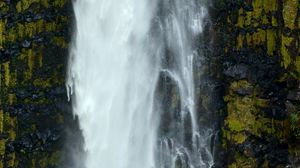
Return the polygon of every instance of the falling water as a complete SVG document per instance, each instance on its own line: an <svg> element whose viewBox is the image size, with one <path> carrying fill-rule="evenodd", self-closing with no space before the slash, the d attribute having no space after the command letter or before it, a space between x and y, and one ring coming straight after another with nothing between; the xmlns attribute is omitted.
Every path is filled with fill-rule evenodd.
<svg viewBox="0 0 300 168"><path fill-rule="evenodd" d="M166 53L163 57L164 61L162 65L161 76L166 77L172 81L178 90L177 92L179 101L179 108L171 109L168 107L164 107L162 113L168 113L163 115L164 117L168 116L168 124L162 123L163 127L169 127L167 128L161 128L165 131L160 135L159 154L158 159L162 168L173 168L177 167L184 168L205 168L213 166L213 157L211 153L210 145L211 131L200 129L197 121L198 115L195 102L196 99L194 81L194 73L193 71L196 57L201 57L201 53L198 49L198 42L203 29L203 21L207 16L207 9L203 6L203 2L196 0L163 0L160 4L160 24L163 26L162 30L165 41L164 46ZM172 93L170 98L173 102L172 94L176 96L176 93ZM173 90L175 86L168 86ZM162 90L164 94L168 94L163 90ZM168 98L164 95L165 99L169 99ZM171 102L166 105L170 106Z"/></svg>
<svg viewBox="0 0 300 168"><path fill-rule="evenodd" d="M195 103L195 93L193 65L195 57L202 56L196 49L195 42L201 33L203 28L202 22L208 13L200 0L81 0L77 0L74 4L74 8L76 20L76 31L74 39L74 45L71 49L67 86L69 97L73 94L73 111L78 117L85 141L84 148L86 152L85 168L174 168L180 166L180 168L207 168L212 166L213 162L211 151L208 146L209 132L201 133L197 119L198 115ZM170 105L158 101L158 90L159 80L163 75L168 76L179 89L180 107L178 115L175 111L169 111L174 117L169 121L175 125L163 133L158 133L165 112L162 107Z"/></svg>

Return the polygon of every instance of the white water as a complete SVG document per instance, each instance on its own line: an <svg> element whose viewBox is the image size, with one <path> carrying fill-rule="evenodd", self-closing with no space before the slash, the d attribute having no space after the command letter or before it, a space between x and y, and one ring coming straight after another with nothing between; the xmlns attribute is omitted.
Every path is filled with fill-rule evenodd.
<svg viewBox="0 0 300 168"><path fill-rule="evenodd" d="M171 122L174 126L167 132L167 135L161 135L159 147L161 156L158 159L163 168L168 167L175 168L179 166L181 168L204 168L211 167L214 163L210 148L211 130L200 130L197 120L197 107L195 101L196 99L194 81L194 74L193 70L196 57L201 57L201 53L197 49L198 47L196 42L203 30L203 21L207 16L207 9L203 6L203 2L200 0L163 0L161 3L162 17L159 18L162 25L164 37L166 40L164 45L169 52L170 61L163 67L163 73L174 81L178 87L180 100L180 112L179 117L173 117ZM176 116L175 111L174 110L170 116Z"/></svg>
<svg viewBox="0 0 300 168"><path fill-rule="evenodd" d="M76 20L76 31L74 39L74 45L71 50L67 87L69 94L74 95L73 104L74 115L78 115L85 142L84 146L86 153L85 168L174 168L179 157L189 157L179 161L186 162L186 168L206 168L212 165L212 157L207 147L205 136L200 135L197 120L197 110L194 102L195 98L193 71L193 58L199 55L193 46L193 41L202 31L202 21L206 14L206 10L195 0L142 0L77 0L74 4L74 8ZM185 118L190 117L192 137L191 139L192 149L188 148L182 140L186 134L183 126L169 132L178 132L177 136L157 136L160 114L154 103L156 86L159 75L162 71L168 73L178 85L180 92L181 108L181 121L173 121L183 125ZM175 60L173 64L164 67L161 63L166 49L171 51ZM166 154L167 159L162 160L155 156L160 149L164 150L159 152ZM174 146L165 150L163 144L170 140ZM202 159L203 151L207 157ZM161 10L166 14L157 14Z"/></svg>

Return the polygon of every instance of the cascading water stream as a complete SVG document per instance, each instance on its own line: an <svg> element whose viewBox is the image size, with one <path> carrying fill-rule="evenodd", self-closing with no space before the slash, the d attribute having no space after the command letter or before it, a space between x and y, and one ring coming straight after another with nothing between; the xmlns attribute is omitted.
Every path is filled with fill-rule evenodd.
<svg viewBox="0 0 300 168"><path fill-rule="evenodd" d="M171 118L169 122L169 129L164 128L165 132L160 135L159 154L159 165L163 168L174 168L178 167L185 168L202 168L211 167L213 164L213 157L211 153L210 144L211 133L210 130L200 130L197 119L197 112L195 100L194 72L193 71L196 57L201 57L201 53L197 50L199 47L196 42L203 30L203 21L207 16L207 11L202 2L198 0L164 0L160 2L160 10L159 23L162 28L162 34L165 40L164 45L164 49L168 53L161 57L165 57L162 67L162 76L166 76L172 81L178 90L178 96L180 100L180 104L178 109L172 109L164 108L163 113L170 113L166 114ZM166 123L162 125L166 128Z"/></svg>
<svg viewBox="0 0 300 168"><path fill-rule="evenodd" d="M195 0L77 0L74 4L74 8L76 20L76 34L74 38L74 45L71 49L67 85L69 96L73 95L73 114L78 115L85 142L84 146L86 153L85 168L174 168L180 166L180 168L207 168L213 166L213 161L209 141L209 132L201 133L197 119L197 111L195 101L194 71L193 73L194 58L201 56L194 44L203 28L202 22L207 14L206 9L201 1ZM162 74L167 75L179 89L180 105L179 114L173 111L168 112L175 116L171 122L174 126L163 134L158 134L163 110L158 107L169 106L156 101L157 83Z"/></svg>

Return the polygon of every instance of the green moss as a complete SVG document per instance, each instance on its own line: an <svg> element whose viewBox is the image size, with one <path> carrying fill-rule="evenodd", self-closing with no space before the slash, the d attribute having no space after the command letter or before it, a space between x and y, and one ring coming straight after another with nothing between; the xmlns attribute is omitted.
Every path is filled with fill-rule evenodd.
<svg viewBox="0 0 300 168"><path fill-rule="evenodd" d="M9 10L9 5L3 1L1 1L0 4L0 11L4 13L8 12Z"/></svg>
<svg viewBox="0 0 300 168"><path fill-rule="evenodd" d="M240 81L235 81L231 83L230 88L230 94L234 94L232 93L236 92L240 89L253 90L253 86L246 80L238 80Z"/></svg>
<svg viewBox="0 0 300 168"><path fill-rule="evenodd" d="M295 70L297 75L297 79L300 80L300 58L298 57L296 57L295 64L294 63L295 67Z"/></svg>
<svg viewBox="0 0 300 168"><path fill-rule="evenodd" d="M4 76L4 84L7 86L9 86L10 80L10 67L9 69L10 62L5 62L4 64L3 62Z"/></svg>
<svg viewBox="0 0 300 168"><path fill-rule="evenodd" d="M290 118L291 128L294 134L297 138L300 138L300 114L297 112L293 112L290 116Z"/></svg>
<svg viewBox="0 0 300 168"><path fill-rule="evenodd" d="M240 7L239 12L237 24L236 26L242 28L244 27L244 22L243 9L241 8Z"/></svg>
<svg viewBox="0 0 300 168"><path fill-rule="evenodd" d="M272 16L272 26L278 26L278 22L276 17Z"/></svg>
<svg viewBox="0 0 300 168"><path fill-rule="evenodd" d="M283 13L282 11L285 26L291 29L294 29L295 27L295 22L297 14L298 9L297 9L299 1L297 0L286 0L282 2L284 2L283 9Z"/></svg>
<svg viewBox="0 0 300 168"><path fill-rule="evenodd" d="M5 39L5 35L4 37L5 33L4 35L5 31L5 22L2 20L0 20L0 49L4 48L3 47L3 46Z"/></svg>
<svg viewBox="0 0 300 168"><path fill-rule="evenodd" d="M266 40L266 31L259 28L254 34L253 32L253 42L254 46L256 45L260 45L264 43Z"/></svg>
<svg viewBox="0 0 300 168"><path fill-rule="evenodd" d="M291 57L288 50L288 46L289 46L293 39L294 38L283 36L285 35L282 35L281 40L281 53L283 61L282 64L284 68L286 68L290 65L291 61Z"/></svg>
<svg viewBox="0 0 300 168"><path fill-rule="evenodd" d="M0 139L0 157L3 156L4 156L5 152L5 140L4 139Z"/></svg>
<svg viewBox="0 0 300 168"><path fill-rule="evenodd" d="M253 17L256 19L260 18L261 16L263 4L263 1L261 0L254 0L252 1L253 11ZM254 24L256 24L255 22Z"/></svg>
<svg viewBox="0 0 300 168"><path fill-rule="evenodd" d="M235 157L236 161L235 159L235 162L229 165L228 168L257 168L256 160L255 159L250 157L246 157L242 155L237 153Z"/></svg>
<svg viewBox="0 0 300 168"><path fill-rule="evenodd" d="M290 143L288 144L289 146L288 150L289 148L289 155L294 157L299 158L300 156L300 148L299 143L294 144Z"/></svg>
<svg viewBox="0 0 300 168"><path fill-rule="evenodd" d="M46 156L45 156L41 159L40 159L38 163L41 168L46 168L52 166L58 166L61 155L61 152L59 151L57 151L53 153L49 155L50 154L46 154Z"/></svg>
<svg viewBox="0 0 300 168"><path fill-rule="evenodd" d="M233 140L238 144L242 144L247 138L247 136L243 133L238 133L233 135Z"/></svg>
<svg viewBox="0 0 300 168"><path fill-rule="evenodd" d="M252 12L247 11L246 13L245 11L244 22L244 26L246 27L251 25L252 17Z"/></svg>
<svg viewBox="0 0 300 168"><path fill-rule="evenodd" d="M268 55L272 56L275 50L276 44L276 33L272 30L267 30L267 51Z"/></svg>
<svg viewBox="0 0 300 168"><path fill-rule="evenodd" d="M263 0L263 3L264 11L268 13L269 12L271 12L276 11L277 7L277 0Z"/></svg>
<svg viewBox="0 0 300 168"><path fill-rule="evenodd" d="M58 46L62 48L67 48L68 46L67 42L66 42L64 37L54 37L52 40L53 43Z"/></svg>
<svg viewBox="0 0 300 168"><path fill-rule="evenodd" d="M0 110L0 134L3 133L3 127L4 117L3 110Z"/></svg>
<svg viewBox="0 0 300 168"><path fill-rule="evenodd" d="M242 97L244 98L238 97L232 97L230 101L228 102L227 106L228 116L225 122L228 126L230 130L235 131L243 131L245 130L250 131L250 129L254 127L255 123L255 116L256 110L254 106L253 100L249 97Z"/></svg>
<svg viewBox="0 0 300 168"><path fill-rule="evenodd" d="M63 7L66 1L67 0L20 0L16 5L16 9L18 13L21 12L25 11L26 10L34 3L39 3L45 7L48 8L50 7L50 3L52 7L61 7L59 8Z"/></svg>
<svg viewBox="0 0 300 168"><path fill-rule="evenodd" d="M240 49L243 47L244 36L240 34L239 34L237 38L237 48Z"/></svg>

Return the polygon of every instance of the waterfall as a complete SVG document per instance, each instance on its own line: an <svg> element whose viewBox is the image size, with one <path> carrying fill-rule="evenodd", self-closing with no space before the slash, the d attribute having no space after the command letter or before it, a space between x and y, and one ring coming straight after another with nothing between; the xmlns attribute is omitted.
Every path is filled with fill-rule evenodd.
<svg viewBox="0 0 300 168"><path fill-rule="evenodd" d="M203 28L202 21L207 15L206 9L201 1L196 0L78 0L73 3L76 21L76 28L73 45L70 50L70 54L67 85L69 99L72 97L74 115L78 116L84 139L85 158L84 162L85 168L204 168L213 166L212 156L208 141L210 135L208 131L201 132L197 121L198 115L195 100L195 90L193 66L195 57L202 57L195 44ZM171 104L164 104L160 95L164 94L164 90L160 89L161 77L168 77L178 89L178 93L180 108L172 111L163 111ZM165 132L160 131L163 122L165 113L169 113L171 126Z"/></svg>

